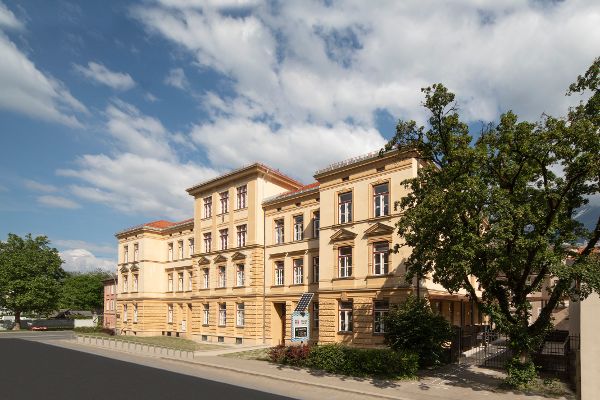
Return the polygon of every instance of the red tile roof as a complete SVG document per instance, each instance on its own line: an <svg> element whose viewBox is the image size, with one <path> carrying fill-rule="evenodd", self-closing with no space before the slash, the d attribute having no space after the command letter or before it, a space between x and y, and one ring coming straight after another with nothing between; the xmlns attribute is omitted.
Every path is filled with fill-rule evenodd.
<svg viewBox="0 0 600 400"><path fill-rule="evenodd" d="M148 228L152 228L158 230L163 230L181 225L187 224L193 222L193 218L175 222L164 220L158 220L131 227L125 229L117 233L118 235L138 229Z"/></svg>

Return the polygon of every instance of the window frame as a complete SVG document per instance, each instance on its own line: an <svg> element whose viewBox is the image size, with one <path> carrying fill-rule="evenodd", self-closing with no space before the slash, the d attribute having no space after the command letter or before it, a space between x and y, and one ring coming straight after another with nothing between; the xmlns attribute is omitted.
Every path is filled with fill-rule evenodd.
<svg viewBox="0 0 600 400"><path fill-rule="evenodd" d="M338 303L338 332L343 333L353 333L353 300L341 301L341 299Z"/></svg>
<svg viewBox="0 0 600 400"><path fill-rule="evenodd" d="M132 322L134 323L138 323L138 305L136 302L133 306L133 318Z"/></svg>
<svg viewBox="0 0 600 400"><path fill-rule="evenodd" d="M293 217L293 240L295 241L299 241L303 240L304 236L304 218L303 214L299 214L294 216Z"/></svg>
<svg viewBox="0 0 600 400"><path fill-rule="evenodd" d="M320 211L317 211L313 212L313 238L317 239L320 235Z"/></svg>
<svg viewBox="0 0 600 400"><path fill-rule="evenodd" d="M204 243L205 253L210 253L212 248L212 232L205 232L203 235L203 239Z"/></svg>
<svg viewBox="0 0 600 400"><path fill-rule="evenodd" d="M210 307L208 303L204 303L206 304L203 304L203 326L208 326L210 323Z"/></svg>
<svg viewBox="0 0 600 400"><path fill-rule="evenodd" d="M168 275L167 280L168 278L167 287L167 292L173 292L174 290L174 284L173 275L170 271L167 275Z"/></svg>
<svg viewBox="0 0 600 400"><path fill-rule="evenodd" d="M353 251L353 247L348 245L349 246L342 246L338 247L338 278L347 278L352 277L353 270L352 265ZM342 254L342 251L348 249L349 249L349 254Z"/></svg>
<svg viewBox="0 0 600 400"><path fill-rule="evenodd" d="M168 304L167 307L167 323L169 324L173 324L174 318L174 309L173 304Z"/></svg>
<svg viewBox="0 0 600 400"><path fill-rule="evenodd" d="M212 216L212 196L208 196L208 197L203 198L203 201L204 219L211 218Z"/></svg>
<svg viewBox="0 0 600 400"><path fill-rule="evenodd" d="M389 204L390 196L390 187L389 182L381 182L383 183L374 184L372 185L373 195L373 217L382 217L390 215L390 208ZM376 193L378 187L386 185L386 191L381 193ZM379 209L379 214L377 213Z"/></svg>
<svg viewBox="0 0 600 400"><path fill-rule="evenodd" d="M348 191L338 193L338 223L341 224L349 223L353 221L352 215L353 191ZM346 195L350 195L350 199L348 200L342 201L342 197Z"/></svg>
<svg viewBox="0 0 600 400"><path fill-rule="evenodd" d="M219 303L218 312L218 326L221 327L226 327L227 323L227 306L225 302L221 303Z"/></svg>
<svg viewBox="0 0 600 400"><path fill-rule="evenodd" d="M312 305L313 311L313 329L317 329L318 331L319 325L319 302L316 302L314 300Z"/></svg>
<svg viewBox="0 0 600 400"><path fill-rule="evenodd" d="M184 273L182 272L178 272L177 275L178 280L177 281L177 291L180 292L184 291Z"/></svg>
<svg viewBox="0 0 600 400"><path fill-rule="evenodd" d="M245 286L245 265L240 263L241 264L236 264L236 285L237 287L241 287Z"/></svg>
<svg viewBox="0 0 600 400"><path fill-rule="evenodd" d="M222 266L218 266L218 277L217 275L218 281L218 288L226 288L227 281L227 277L226 276L227 270L225 265L220 265Z"/></svg>
<svg viewBox="0 0 600 400"><path fill-rule="evenodd" d="M389 313L390 309L390 305L389 300L373 300L373 334L385 334L385 316ZM385 306L382 305L385 304Z"/></svg>
<svg viewBox="0 0 600 400"><path fill-rule="evenodd" d="M274 222L275 245L276 244L280 244L285 243L285 220L282 218L274 220Z"/></svg>
<svg viewBox="0 0 600 400"><path fill-rule="evenodd" d="M227 190L219 193L220 207L220 215L229 213L228 212L229 198L229 191Z"/></svg>
<svg viewBox="0 0 600 400"><path fill-rule="evenodd" d="M220 240L221 250L227 250L228 248L228 228L224 228L219 230L219 234Z"/></svg>
<svg viewBox="0 0 600 400"><path fill-rule="evenodd" d="M247 232L247 224L241 224L236 227L237 231L236 233L237 235L237 247L244 247L246 246Z"/></svg>
<svg viewBox="0 0 600 400"><path fill-rule="evenodd" d="M209 289L210 287L210 269L208 268L203 268L203 289Z"/></svg>
<svg viewBox="0 0 600 400"><path fill-rule="evenodd" d="M387 241L379 241L377 242L373 242L372 246L373 262L373 275L378 276L387 275L389 272L389 263L390 243ZM385 244L387 248L385 251L380 251L376 249L378 245L383 246L381 245Z"/></svg>
<svg viewBox="0 0 600 400"><path fill-rule="evenodd" d="M236 303L236 327L244 327L245 325L245 304L243 303Z"/></svg>
<svg viewBox="0 0 600 400"><path fill-rule="evenodd" d="M284 261L280 260L274 262L274 286L283 286L285 283L285 268Z"/></svg>
<svg viewBox="0 0 600 400"><path fill-rule="evenodd" d="M236 210L247 208L247 183L236 188Z"/></svg>
<svg viewBox="0 0 600 400"><path fill-rule="evenodd" d="M299 285L304 284L304 259L302 258L295 258L292 260L293 270L293 284L295 285Z"/></svg>
<svg viewBox="0 0 600 400"><path fill-rule="evenodd" d="M318 284L319 282L319 256L313 256L312 259L312 263L313 279L312 283L314 283ZM315 261L316 259L316 263Z"/></svg>

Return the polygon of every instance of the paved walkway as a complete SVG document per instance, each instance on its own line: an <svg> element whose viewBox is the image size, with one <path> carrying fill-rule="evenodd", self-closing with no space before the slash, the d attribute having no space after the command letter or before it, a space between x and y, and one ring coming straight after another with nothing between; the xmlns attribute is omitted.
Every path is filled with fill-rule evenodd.
<svg viewBox="0 0 600 400"><path fill-rule="evenodd" d="M159 357L140 356L133 354L122 355L126 359L135 362L147 362L151 365L163 368L170 365L179 364L183 370L196 372L181 372L209 378L223 379L227 382L302 399L347 399L382 398L408 400L441 399L454 400L477 399L498 399L505 400L518 399L541 400L545 397L529 395L497 389L502 380L502 374L470 365L451 365L432 372L424 373L417 380L399 381L353 378L298 368L282 366L261 361L224 357L216 355L242 349L219 349L214 351L196 352L193 359L169 360ZM111 357L120 357L114 349L104 349L71 341L53 341L52 344ZM152 358L156 361L144 361Z"/></svg>

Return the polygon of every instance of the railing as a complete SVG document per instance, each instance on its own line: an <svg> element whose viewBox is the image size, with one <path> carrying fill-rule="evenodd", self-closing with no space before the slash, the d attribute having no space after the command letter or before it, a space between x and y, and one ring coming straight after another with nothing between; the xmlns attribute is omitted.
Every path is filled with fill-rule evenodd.
<svg viewBox="0 0 600 400"><path fill-rule="evenodd" d="M179 349L171 347L120 339L115 337L100 336L92 335L76 335L76 339L78 343L86 344L122 351L153 356L181 359L194 359L194 351Z"/></svg>

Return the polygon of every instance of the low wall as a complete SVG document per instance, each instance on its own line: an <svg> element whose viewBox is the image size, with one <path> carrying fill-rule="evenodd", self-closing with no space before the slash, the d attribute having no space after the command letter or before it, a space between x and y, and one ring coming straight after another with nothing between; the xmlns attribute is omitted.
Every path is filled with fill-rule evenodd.
<svg viewBox="0 0 600 400"><path fill-rule="evenodd" d="M142 343L138 343L125 340L121 340L116 337L108 337L84 335L77 335L75 340L79 343L96 346L119 351L122 351L144 355L168 358L192 360L194 359L194 351L182 350L155 345Z"/></svg>
<svg viewBox="0 0 600 400"><path fill-rule="evenodd" d="M95 327L97 324L94 319L74 319L74 326L75 328L84 327Z"/></svg>

